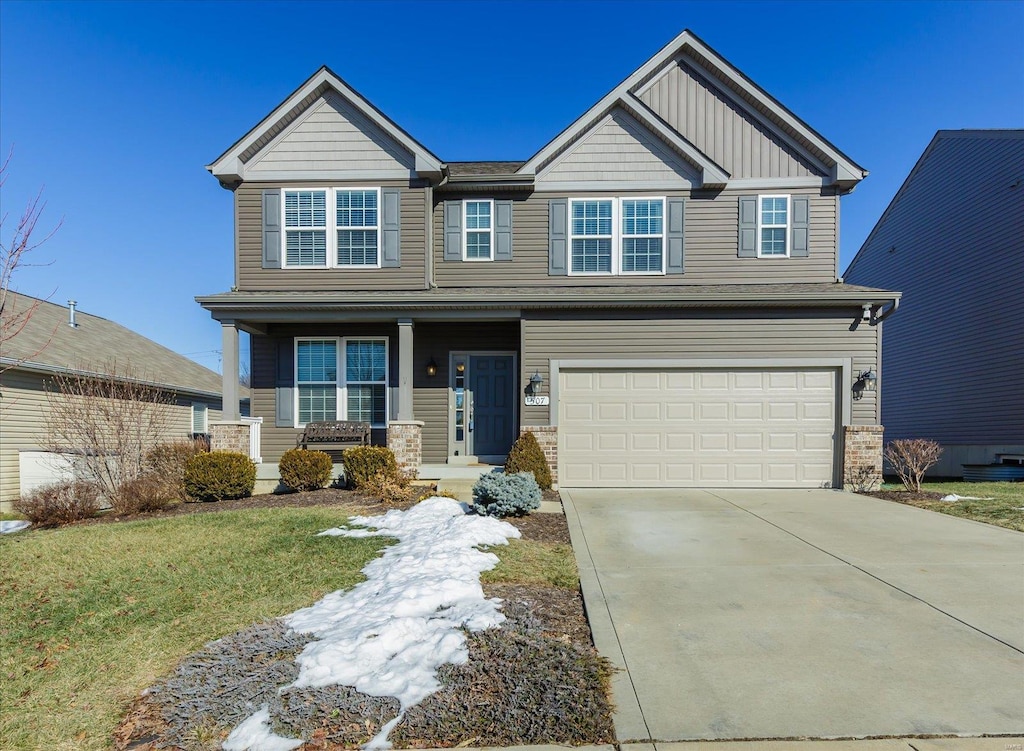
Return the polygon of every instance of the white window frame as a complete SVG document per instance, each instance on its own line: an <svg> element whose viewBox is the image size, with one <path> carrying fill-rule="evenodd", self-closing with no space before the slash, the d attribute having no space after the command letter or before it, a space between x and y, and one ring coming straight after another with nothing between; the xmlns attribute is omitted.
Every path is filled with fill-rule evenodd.
<svg viewBox="0 0 1024 751"><path fill-rule="evenodd" d="M368 336L335 337L329 336L295 337L293 347L293 411L295 428L304 428L306 423L300 422L299 409L298 352L300 342L319 341L334 341L336 345L336 412L334 420L348 420L348 407L347 398L348 390L346 353L348 340L384 342L385 370L384 390L385 394L385 421L381 424L372 423L371 428L386 428L390 414L390 352L389 337ZM352 381L352 385L379 384L379 382ZM324 385L330 382L304 382L313 385Z"/></svg>
<svg viewBox="0 0 1024 751"><path fill-rule="evenodd" d="M382 188L378 186L289 186L281 189L281 204L280 225L282 233L281 250L281 268L289 270L332 269L381 269L383 250L381 246L382 238L381 228L382 204ZM326 197L326 238L325 265L289 265L287 261L287 231L302 231L310 228L286 228L285 213L286 193L302 191L325 191ZM339 226L337 220L337 193L351 191L375 192L377 196L377 226ZM339 229L374 230L377 236L377 265L363 264L339 264L337 236Z"/></svg>
<svg viewBox="0 0 1024 751"><path fill-rule="evenodd" d="M281 250L281 267L289 269L321 269L330 267L331 251L330 235L331 231L331 194L330 189L322 187L301 187L297 186L281 190L280 206ZM315 227L287 227L286 193L319 192L325 192L325 223L323 228ZM305 232L323 232L325 236L325 263L321 265L288 265L288 244L287 237L290 232Z"/></svg>
<svg viewBox="0 0 1024 751"><path fill-rule="evenodd" d="M791 196L787 194L763 194L757 196L757 257L769 259L774 258L789 258L791 250L792 208ZM780 198L786 199L786 224L763 224L762 199L778 199ZM784 229L785 247L785 254L774 253L764 254L762 250L762 229Z"/></svg>
<svg viewBox="0 0 1024 751"><path fill-rule="evenodd" d="M667 196L629 195L611 197L607 196L595 196L570 198L568 209L568 232L567 263L569 276L592 277L631 276L666 276L667 254L666 229L667 221ZM607 239L609 235L575 235L572 230L573 212L573 205L589 201L612 201L611 270L606 272L600 271L577 271L573 270L572 248L574 239ZM622 228L622 201L660 201L663 207L662 218L662 231L660 235L624 235ZM626 238L647 238L660 237L662 241L662 262L660 271L623 271L622 266L622 241Z"/></svg>
<svg viewBox="0 0 1024 751"><path fill-rule="evenodd" d="M204 402L192 402L191 407L191 435L205 435L209 434L209 406ZM195 431L197 408L202 408L202 425L203 429L200 431Z"/></svg>
<svg viewBox="0 0 1024 751"><path fill-rule="evenodd" d="M488 262L494 260L495 250L495 237L494 233L495 215L494 199L464 199L462 203L462 215L463 225L462 248L463 261L474 262ZM468 228L468 203L485 203L489 205L490 227L485 230ZM468 257L468 236L470 232L489 234L489 256L485 258Z"/></svg>

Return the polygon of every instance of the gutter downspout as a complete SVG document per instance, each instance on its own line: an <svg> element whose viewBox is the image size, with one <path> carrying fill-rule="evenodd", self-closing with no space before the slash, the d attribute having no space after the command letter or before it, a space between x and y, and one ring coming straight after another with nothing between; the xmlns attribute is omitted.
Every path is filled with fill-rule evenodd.
<svg viewBox="0 0 1024 751"><path fill-rule="evenodd" d="M434 276L434 248L433 225L433 185L428 183L424 191L425 229L426 246L425 251L425 277L424 281L425 285L424 289L428 290L435 287Z"/></svg>
<svg viewBox="0 0 1024 751"><path fill-rule="evenodd" d="M880 314L872 318L869 324L873 326L880 323L897 311L900 304L900 298L894 298L891 306Z"/></svg>

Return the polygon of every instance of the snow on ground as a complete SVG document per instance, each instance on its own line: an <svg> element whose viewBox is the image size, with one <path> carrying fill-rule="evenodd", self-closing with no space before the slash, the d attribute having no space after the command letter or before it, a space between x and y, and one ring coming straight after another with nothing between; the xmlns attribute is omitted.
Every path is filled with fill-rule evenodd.
<svg viewBox="0 0 1024 751"><path fill-rule="evenodd" d="M440 688L435 671L445 663L462 664L469 660L463 628L476 632L504 622L496 601L484 598L479 575L498 564L496 555L478 550L478 546L504 544L521 533L512 525L493 518L467 515L465 505L451 499L432 497L404 512L393 510L380 517L354 517L350 523L370 529L330 529L321 535L359 537L382 535L400 540L362 570L368 579L349 591L334 591L312 606L297 611L284 619L293 630L317 636L296 659L301 672L293 685L315 687L340 683L372 696L397 698L402 709L383 729L367 746L368 750L390 748L387 736L407 710ZM286 751L294 746L280 745L292 741L273 735L265 708L238 725L224 745L225 751Z"/></svg>
<svg viewBox="0 0 1024 751"><path fill-rule="evenodd" d="M0 534L5 534L17 532L27 528L31 526L31 522L22 520L4 520L0 522Z"/></svg>
<svg viewBox="0 0 1024 751"><path fill-rule="evenodd" d="M961 496L954 494L949 494L944 496L939 500L949 502L956 502L962 500L994 500L991 498L987 498L967 496Z"/></svg>

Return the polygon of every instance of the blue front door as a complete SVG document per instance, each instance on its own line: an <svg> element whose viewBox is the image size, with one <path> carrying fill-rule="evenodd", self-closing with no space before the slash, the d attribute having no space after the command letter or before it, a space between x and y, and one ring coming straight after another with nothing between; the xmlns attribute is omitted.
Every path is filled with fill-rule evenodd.
<svg viewBox="0 0 1024 751"><path fill-rule="evenodd" d="M471 355L469 359L469 376L472 401L471 429L472 433L472 453L477 456L507 455L516 437L516 427L514 423L514 378L513 357L509 355Z"/></svg>

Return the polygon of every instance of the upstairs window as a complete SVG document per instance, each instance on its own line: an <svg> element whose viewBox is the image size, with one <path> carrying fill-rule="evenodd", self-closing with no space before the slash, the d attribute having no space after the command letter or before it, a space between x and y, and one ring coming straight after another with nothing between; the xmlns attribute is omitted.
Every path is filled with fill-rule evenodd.
<svg viewBox="0 0 1024 751"><path fill-rule="evenodd" d="M487 200L468 200L464 202L465 220L465 260L491 260L493 244L493 201Z"/></svg>
<svg viewBox="0 0 1024 751"><path fill-rule="evenodd" d="M665 273L665 198L622 198L570 200L570 259L569 270L571 275L660 275Z"/></svg>
<svg viewBox="0 0 1024 751"><path fill-rule="evenodd" d="M790 226L789 195L759 196L758 220L759 224L758 239L758 257L787 257L789 253L788 241Z"/></svg>
<svg viewBox="0 0 1024 751"><path fill-rule="evenodd" d="M325 188L288 190L283 190L284 268L307 267L316 268L339 267L380 268L380 202L381 192L379 188Z"/></svg>
<svg viewBox="0 0 1024 751"><path fill-rule="evenodd" d="M336 193L337 259L338 266L378 266L378 238L379 228L378 193L376 189L364 190L339 190Z"/></svg>
<svg viewBox="0 0 1024 751"><path fill-rule="evenodd" d="M304 190L302 191L286 191L284 197L284 218L286 255L285 262L287 266L302 266L323 267L327 266L327 190Z"/></svg>

